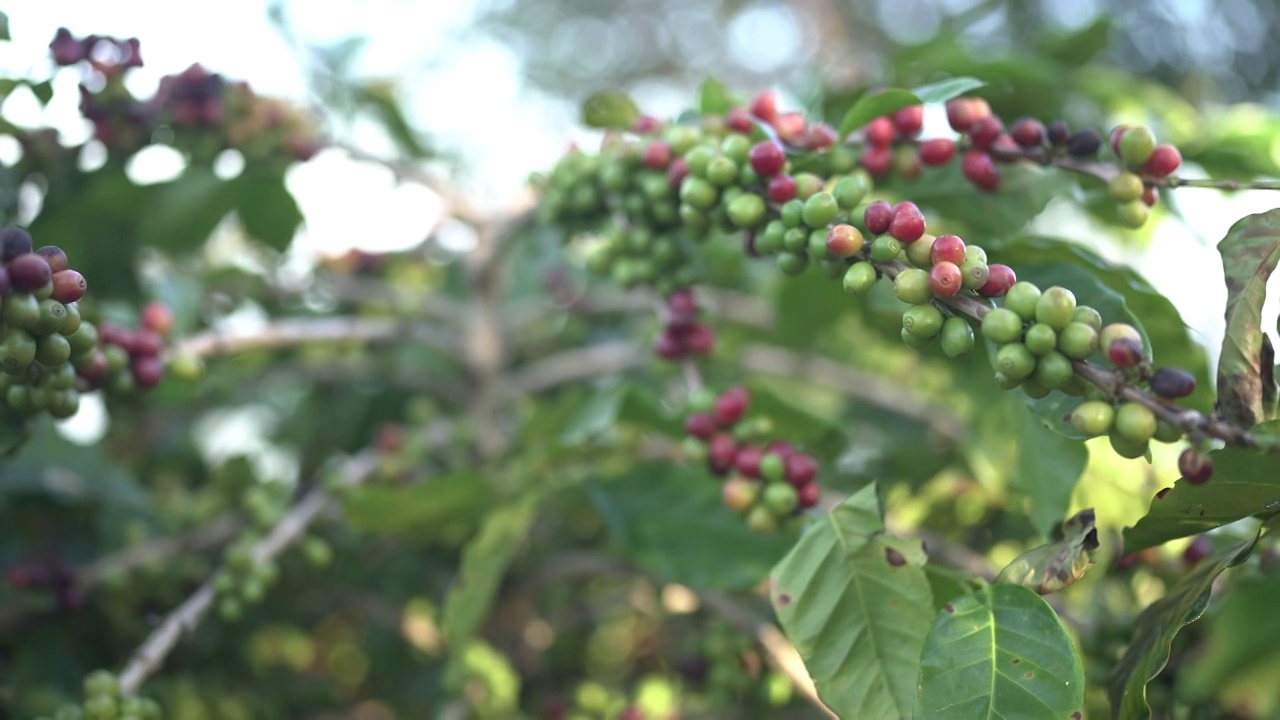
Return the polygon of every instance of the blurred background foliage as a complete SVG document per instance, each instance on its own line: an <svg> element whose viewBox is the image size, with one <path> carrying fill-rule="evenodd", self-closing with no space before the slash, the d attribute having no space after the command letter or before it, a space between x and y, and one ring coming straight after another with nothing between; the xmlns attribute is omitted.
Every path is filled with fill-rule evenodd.
<svg viewBox="0 0 1280 720"><path fill-rule="evenodd" d="M360 72L359 58L385 41L377 33L321 44L297 28L312 6L285 2L262 8L309 80L293 99L334 146L307 165L339 153L435 189L416 209L425 230L399 252L304 253L296 239L316 223L292 178L306 170L291 157L209 152L159 132L150 141L178 149L181 170L158 182L140 182L126 153L5 121L0 212L32 229L38 244L61 244L90 280L91 313L127 319L152 298L174 308L178 338L206 329L261 329L269 318L396 318L443 341L321 346L211 358L197 383L171 377L145 400L98 405L64 426L42 425L19 455L0 464L0 560L0 714L25 719L73 696L87 670L121 665L152 624L214 571L230 533L198 535L213 522L254 522L252 487L287 500L311 486L335 457L377 442L385 458L376 480L348 498L343 520L316 529L335 557L320 571L295 553L282 559L278 584L237 622L211 617L146 687L177 718L640 717L822 717L765 658L756 632L770 611L752 589L789 543L753 535L719 503L715 484L669 457L678 432L677 372L646 360L658 321L635 303L574 304L575 298L619 297L591 276L553 228L524 228L500 262L506 376L516 378L559 350L636 341L619 372L514 397L492 427L469 413L484 378L452 347L467 334L477 287L462 258L494 224L438 211L459 199L441 187L488 188L470 202L482 221L519 209L518 183L574 141L597 138L575 125L580 101L599 88L623 88L653 113L672 116L689 107L707 74L745 92L768 86L833 124L866 89L968 74L989 83L979 91L1002 117L1065 118L1074 128L1144 121L1182 149L1189 171L1241 178L1277 175L1280 10L1265 0L1061 3L1044 1L735 2L500 0L471 4L463 28L436 47L417 49L426 69L467 73L465 46L484 38L516 59L503 73L530 115L476 118L489 87L452 85ZM1173 449L1146 463L1032 428L1021 400L995 391L982 356L960 363L907 350L897 341L901 307L889 291L852 304L832 285L782 281L728 243L707 249L719 347L704 376L713 388L746 381L781 433L821 457L824 485L847 492L878 479L889 498L891 528L923 528L999 569L1069 511L1097 507L1105 556L1175 474ZM1039 281L1058 281L1140 319L1162 362L1191 368L1208 388L1223 303L1212 245L1246 208L1270 207L1267 197L1163 197L1147 230L1125 234L1110 228L1104 187L1036 171L988 203L942 169L913 185L886 183L882 195L915 198L935 217ZM1280 595L1262 552L1241 573L1248 591L1178 637L1171 672L1152 686L1153 703L1253 718L1280 712L1274 650L1206 650L1205 630L1239 633L1239 612ZM1110 558L1062 596L1091 672L1089 717L1106 713L1102 681L1138 612L1181 574L1183 540L1125 566ZM877 403L855 389L853 401L778 364L777 351L833 358L894 399ZM0 82L0 93L51 93L44 68ZM187 550L144 563L133 550L195 532ZM392 233L388 220L344 207L372 235ZM32 588L12 579L40 568L64 580ZM483 439L494 432L511 439L503 454L487 456Z"/></svg>

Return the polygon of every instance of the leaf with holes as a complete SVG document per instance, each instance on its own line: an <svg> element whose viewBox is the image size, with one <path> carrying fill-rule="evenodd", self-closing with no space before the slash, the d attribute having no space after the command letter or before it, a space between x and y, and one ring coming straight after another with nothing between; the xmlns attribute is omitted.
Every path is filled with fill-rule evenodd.
<svg viewBox="0 0 1280 720"><path fill-rule="evenodd" d="M1145 609L1135 621L1133 636L1124 655L1108 674L1107 687L1113 718L1148 718L1151 711L1146 699L1146 684L1158 675L1169 659L1171 643L1182 627L1197 620L1208 606L1214 581L1224 570L1246 560L1256 541L1256 536L1214 553L1203 559L1162 598Z"/></svg>
<svg viewBox="0 0 1280 720"><path fill-rule="evenodd" d="M1263 406L1262 339L1261 315L1268 280L1280 262L1280 208L1263 213L1248 216L1235 223L1218 246L1222 261L1228 293L1226 308L1226 329L1220 357L1217 383L1219 412L1229 421L1242 426L1250 426L1266 418Z"/></svg>
<svg viewBox="0 0 1280 720"><path fill-rule="evenodd" d="M1033 548L1014 559L998 575L996 582L1019 584L1032 589L1042 595L1060 590L1079 580L1094 563L1093 556L1099 545L1096 527L1096 514L1091 508L1082 511L1063 523L1054 535L1055 542Z"/></svg>
<svg viewBox="0 0 1280 720"><path fill-rule="evenodd" d="M1051 607L1033 591L1020 585L998 584L956 598L939 613L930 630L923 649L914 717L929 720L996 718L1053 719L1082 718L1085 683L1082 661L1061 621Z"/></svg>
<svg viewBox="0 0 1280 720"><path fill-rule="evenodd" d="M921 649L933 614L930 585L924 570L926 558L920 542L884 536L881 512L874 483L853 495L816 526L809 530L772 572L771 598L783 630L801 655L823 701L840 717L857 718L906 717L911 712Z"/></svg>

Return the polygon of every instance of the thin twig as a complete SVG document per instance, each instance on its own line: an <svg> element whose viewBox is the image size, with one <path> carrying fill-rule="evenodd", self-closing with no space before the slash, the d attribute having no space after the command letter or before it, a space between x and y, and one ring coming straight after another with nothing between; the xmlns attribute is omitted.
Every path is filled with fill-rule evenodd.
<svg viewBox="0 0 1280 720"><path fill-rule="evenodd" d="M202 585L185 601L168 614L150 635L136 650L119 675L120 691L126 695L135 695L143 682L161 667L165 659L185 636L193 631L213 606L217 592L212 579ZM317 487L304 496L271 530L253 549L254 562L262 562L274 558L303 535L310 523L324 511L332 506L333 500L327 492ZM355 485L366 479L375 470L377 457L374 453L366 453L350 459L341 470L344 483Z"/></svg>
<svg viewBox="0 0 1280 720"><path fill-rule="evenodd" d="M245 331L206 330L179 341L169 351L169 357L182 356L208 357L234 354L258 350L287 348L310 343L375 343L411 339L451 355L458 355L458 343L452 334L434 326L388 318L335 317L331 318L277 320L261 327Z"/></svg>
<svg viewBox="0 0 1280 720"><path fill-rule="evenodd" d="M508 397L515 397L547 389L580 379L619 372L643 365L649 359L641 347L629 341L615 341L566 350L524 365L506 380L503 394Z"/></svg>

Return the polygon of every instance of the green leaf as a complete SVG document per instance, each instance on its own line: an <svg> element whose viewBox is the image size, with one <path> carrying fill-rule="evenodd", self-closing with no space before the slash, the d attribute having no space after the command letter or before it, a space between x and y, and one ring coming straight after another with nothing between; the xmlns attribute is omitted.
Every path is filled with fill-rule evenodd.
<svg viewBox="0 0 1280 720"><path fill-rule="evenodd" d="M1068 173L1023 163L1000 166L1001 184L995 193L977 192L964 176L959 161L940 168L928 168L919 180L909 183L896 180L889 182L886 186L911 197L923 210L930 221L939 217L963 223L963 232L981 240L974 240L986 248L989 240L1016 235L1054 199L1072 195L1078 188L1078 179ZM999 255L991 253L992 262L1003 262Z"/></svg>
<svg viewBox="0 0 1280 720"><path fill-rule="evenodd" d="M53 96L53 88L51 82L47 80L46 81L36 82L28 81L25 83L42 106L46 106L51 100Z"/></svg>
<svg viewBox="0 0 1280 720"><path fill-rule="evenodd" d="M584 124L590 127L606 129L630 129L641 114L639 109L630 97L618 91L606 90L592 94L583 104L582 117Z"/></svg>
<svg viewBox="0 0 1280 720"><path fill-rule="evenodd" d="M699 89L698 112L703 115L723 115L735 106L735 101L731 93L725 85L715 77L709 76L703 81Z"/></svg>
<svg viewBox="0 0 1280 720"><path fill-rule="evenodd" d="M449 675L455 677L459 674L464 650L476 635L489 612L501 581L533 524L541 494L531 492L517 500L494 510L486 519L478 535L468 543L462 554L458 574L446 597L442 618L443 633L451 649Z"/></svg>
<svg viewBox="0 0 1280 720"><path fill-rule="evenodd" d="M142 243L163 249L190 252L206 240L224 217L235 208L236 196L232 184L219 178L208 168L191 166L174 180L153 186L148 205L139 222L138 231Z"/></svg>
<svg viewBox="0 0 1280 720"><path fill-rule="evenodd" d="M29 440L0 465L0 496L14 494L43 494L70 504L95 503L127 510L145 511L150 508L151 498L131 474L105 454L103 447L79 445L68 441L58 433L51 421L46 419L30 423Z"/></svg>
<svg viewBox="0 0 1280 720"><path fill-rule="evenodd" d="M1246 560L1256 541L1256 535L1204 558L1163 597L1144 610L1135 621L1133 636L1124 655L1108 674L1107 687L1113 718L1149 718L1150 710L1146 700L1146 684L1158 675L1168 661L1172 641L1182 627L1198 619L1209 604L1213 582L1224 570Z"/></svg>
<svg viewBox="0 0 1280 720"><path fill-rule="evenodd" d="M771 599L781 625L802 657L824 703L842 718L906 717L911 713L921 650L933 613L930 585L924 571L926 556L920 543L882 535L883 527L874 483L852 496L809 530L772 572Z"/></svg>
<svg viewBox="0 0 1280 720"><path fill-rule="evenodd" d="M875 118L890 114L905 107L920 103L919 99L910 91L898 88L891 88L878 93L865 95L855 102L842 118L839 128L839 136L842 140Z"/></svg>
<svg viewBox="0 0 1280 720"><path fill-rule="evenodd" d="M1219 413L1229 422L1244 426L1250 426L1264 419L1261 361L1262 345L1261 311L1265 300L1267 282L1280 260L1280 208L1263 213L1247 216L1236 222L1218 246L1222 261L1228 294L1226 306L1226 330L1219 361L1217 384Z"/></svg>
<svg viewBox="0 0 1280 720"><path fill-rule="evenodd" d="M1062 524L1054 542L1034 548L1020 555L1012 561L999 574L995 582L1023 585L1043 595L1063 589L1080 579L1094 563L1093 554L1099 546L1095 512L1092 508L1082 511Z"/></svg>
<svg viewBox="0 0 1280 720"><path fill-rule="evenodd" d="M1083 717L1085 682L1083 665L1068 633L1053 609L1033 591L1020 585L997 584L957 598L939 613L931 628L923 649L914 717L923 720L976 720L981 718L1062 719Z"/></svg>
<svg viewBox="0 0 1280 720"><path fill-rule="evenodd" d="M7 13L0 11L0 40L7 41L11 40L10 28L9 25L9 19Z"/></svg>
<svg viewBox="0 0 1280 720"><path fill-rule="evenodd" d="M355 98L357 103L371 110L386 130L402 154L412 159L420 160L431 157L433 153L429 145L410 124L403 111L397 96L395 84L383 81L376 81L358 86L355 90Z"/></svg>
<svg viewBox="0 0 1280 720"><path fill-rule="evenodd" d="M685 467L669 464L642 464L615 478L592 483L587 492L604 521L616 551L642 566L664 581L675 582L700 590L749 588L768 575L771 565L786 553L791 542L784 533L760 534L748 529L743 518L722 505L720 485L701 466ZM692 541L690 533L696 533L696 542Z"/></svg>
<svg viewBox="0 0 1280 720"><path fill-rule="evenodd" d="M1222 686L1264 663L1274 661L1280 654L1280 615L1274 611L1280 604L1280 574L1268 573L1264 575L1239 578L1217 611L1207 619L1203 651L1196 654L1189 665L1178 670L1179 689L1192 699L1207 699L1215 696Z"/></svg>
<svg viewBox="0 0 1280 720"><path fill-rule="evenodd" d="M912 92L920 103L942 103L986 85L984 81L969 77L955 77L915 87Z"/></svg>
<svg viewBox="0 0 1280 720"><path fill-rule="evenodd" d="M432 478L409 486L366 485L354 490L344 504L344 517L351 526L362 531L416 541L460 540L473 530L478 520L492 504L493 498L483 477L471 471L460 471L451 474Z"/></svg>
<svg viewBox="0 0 1280 720"><path fill-rule="evenodd" d="M236 209L246 232L251 236L277 250L283 251L288 247L304 218L294 198L285 185L283 174L255 174L247 173L234 180Z"/></svg>
<svg viewBox="0 0 1280 720"><path fill-rule="evenodd" d="M1279 461L1276 454L1254 449L1226 447L1209 453L1214 465L1214 474L1209 482L1197 486L1179 478L1172 488L1152 500L1149 512L1132 527L1124 529L1124 549L1127 554L1174 539L1194 535L1257 514L1274 511L1280 504L1280 473L1275 472ZM1250 432L1260 438L1280 438L1280 421L1274 420L1253 427Z"/></svg>

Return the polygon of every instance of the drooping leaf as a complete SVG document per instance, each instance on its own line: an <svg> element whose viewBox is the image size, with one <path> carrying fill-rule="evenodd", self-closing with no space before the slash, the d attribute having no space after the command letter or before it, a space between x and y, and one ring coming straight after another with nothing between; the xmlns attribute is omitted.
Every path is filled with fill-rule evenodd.
<svg viewBox="0 0 1280 720"><path fill-rule="evenodd" d="M1255 449L1227 447L1208 453L1214 465L1213 477L1205 484L1195 485L1179 479L1170 490L1156 496L1151 502L1150 511L1133 526L1124 530L1124 549L1127 554L1174 539L1194 535L1253 515L1280 511L1280 455ZM1273 420L1254 427L1250 433L1266 441L1280 439L1280 421Z"/></svg>
<svg viewBox="0 0 1280 720"><path fill-rule="evenodd" d="M675 582L700 590L749 588L767 576L771 566L786 553L791 541L783 533L761 534L749 530L743 518L723 506L720 485L700 466L686 467L665 463L637 465L622 476L593 483L588 490L591 500L603 518L616 552L639 564L664 581ZM696 532L696 541L689 535Z"/></svg>
<svg viewBox="0 0 1280 720"><path fill-rule="evenodd" d="M1280 574L1268 573L1261 576L1243 577L1235 581L1220 608L1206 620L1203 652L1197 653L1188 666L1179 671L1179 690L1185 692L1189 698L1201 700L1213 697L1223 685L1260 664L1272 661L1280 654L1280 615L1274 611L1280 604Z"/></svg>
<svg viewBox="0 0 1280 720"><path fill-rule="evenodd" d="M444 636L451 649L448 677L457 677L461 670L462 652L476 635L490 610L499 585L534 521L541 494L532 492L491 512L484 522L478 535L470 541L463 552L457 576L446 597L442 618Z"/></svg>
<svg viewBox="0 0 1280 720"><path fill-rule="evenodd" d="M735 106L733 95L724 84L715 77L709 76L700 85L698 99L698 112L703 115L723 115Z"/></svg>
<svg viewBox="0 0 1280 720"><path fill-rule="evenodd" d="M1060 590L1078 581L1093 564L1093 554L1099 546L1094 509L1090 508L1082 511L1063 523L1053 542L1028 550L1009 563L997 576L996 582L1011 583L1028 587L1042 595Z"/></svg>
<svg viewBox="0 0 1280 720"><path fill-rule="evenodd" d="M913 717L923 720L978 720L984 718L1062 719L1083 717L1085 680L1082 662L1062 622L1050 606L1033 591L1020 585L996 584L956 598L937 615L924 645Z"/></svg>
<svg viewBox="0 0 1280 720"><path fill-rule="evenodd" d="M942 103L986 85L984 81L971 77L955 77L915 87L912 91L920 103Z"/></svg>
<svg viewBox="0 0 1280 720"><path fill-rule="evenodd" d="M236 198L232 184L217 177L211 169L191 166L174 180L153 186L149 205L140 220L138 230L141 241L145 244L169 250L189 252L206 240L223 218L235 208Z"/></svg>
<svg viewBox="0 0 1280 720"><path fill-rule="evenodd" d="M1280 209L1244 217L1235 223L1218 246L1223 265L1228 294L1226 306L1226 330L1220 355L1217 386L1219 412L1227 421L1244 426L1250 426L1264 419L1261 361L1262 347L1262 323L1261 312L1265 299L1267 282L1280 260Z"/></svg>
<svg viewBox="0 0 1280 720"><path fill-rule="evenodd" d="M1134 622L1134 634L1124 654L1108 675L1107 688L1114 718L1149 718L1150 710L1146 698L1146 684L1158 675L1168 661L1172 641L1181 628L1200 618L1208 605L1214 580L1226 569L1246 560L1256 541L1256 536L1206 556L1162 598L1145 609Z"/></svg>
<svg viewBox="0 0 1280 720"><path fill-rule="evenodd" d="M246 232L251 236L277 250L282 251L288 247L304 218L294 198L285 185L283 174L265 174L245 173L234 181L235 206Z"/></svg>
<svg viewBox="0 0 1280 720"><path fill-rule="evenodd" d="M640 110L629 96L617 91L606 90L595 93L585 100L582 110L582 119L584 124L590 127L606 129L629 129L640 116Z"/></svg>
<svg viewBox="0 0 1280 720"><path fill-rule="evenodd" d="M920 102L916 95L906 89L892 88L877 93L865 95L855 102L842 118L839 128L839 137L843 139L875 118L890 114L903 108Z"/></svg>
<svg viewBox="0 0 1280 720"><path fill-rule="evenodd" d="M921 650L933 613L930 585L924 571L926 559L921 543L885 536L874 485L869 485L838 506L819 524L810 529L772 572L771 600L784 631L800 653L824 703L840 717L857 718L905 717L911 713Z"/></svg>

